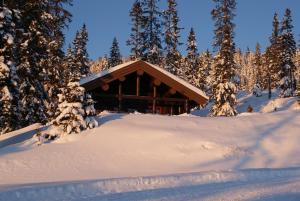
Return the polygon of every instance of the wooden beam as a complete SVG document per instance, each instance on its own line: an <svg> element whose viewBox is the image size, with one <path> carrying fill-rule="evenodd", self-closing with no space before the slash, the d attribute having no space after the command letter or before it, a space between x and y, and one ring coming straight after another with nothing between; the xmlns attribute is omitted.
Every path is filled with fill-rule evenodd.
<svg viewBox="0 0 300 201"><path fill-rule="evenodd" d="M136 96L140 96L140 76L137 76L136 79Z"/></svg>
<svg viewBox="0 0 300 201"><path fill-rule="evenodd" d="M140 69L138 70L137 71L137 75L142 76L144 73L144 71Z"/></svg>
<svg viewBox="0 0 300 201"><path fill-rule="evenodd" d="M170 95L171 93L173 96L176 92L176 89L172 88L169 90Z"/></svg>
<svg viewBox="0 0 300 201"><path fill-rule="evenodd" d="M159 86L161 83L161 81L157 79L154 80L154 85Z"/></svg>
<svg viewBox="0 0 300 201"><path fill-rule="evenodd" d="M175 98L159 97L154 98L153 96L144 96L128 95L122 94L122 100L126 99L135 100L142 100L153 101L153 99L156 99L156 101L163 101L175 103L179 103L184 104L186 100L186 99L179 98ZM94 94L93 97L98 98L114 98L118 99L119 97L119 95L117 94Z"/></svg>
<svg viewBox="0 0 300 201"><path fill-rule="evenodd" d="M185 101L185 109L186 113L190 113L189 104L189 100L187 98Z"/></svg>
<svg viewBox="0 0 300 201"><path fill-rule="evenodd" d="M152 109L154 115L156 112L156 102L157 90L156 86L153 86L153 108Z"/></svg>
<svg viewBox="0 0 300 201"><path fill-rule="evenodd" d="M122 109L122 82L119 82L118 93L118 110L121 111Z"/></svg>
<svg viewBox="0 0 300 201"><path fill-rule="evenodd" d="M126 79L125 75L124 77L119 78L119 81L123 82L123 81L127 80Z"/></svg>
<svg viewBox="0 0 300 201"><path fill-rule="evenodd" d="M103 84L105 85L101 85L102 90L104 91L108 91L109 89L109 85L107 84Z"/></svg>

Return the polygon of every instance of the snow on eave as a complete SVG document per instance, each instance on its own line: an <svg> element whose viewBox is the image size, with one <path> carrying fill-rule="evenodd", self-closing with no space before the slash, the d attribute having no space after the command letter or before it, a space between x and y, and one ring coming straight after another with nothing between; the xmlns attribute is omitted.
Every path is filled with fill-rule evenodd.
<svg viewBox="0 0 300 201"><path fill-rule="evenodd" d="M97 73L96 73L84 78L81 78L80 83L80 85L82 85L94 80L98 78L100 78L115 71L123 68L134 63L140 61L138 60L133 60L135 61L130 61L116 66L108 69L107 70L103 70Z"/></svg>
<svg viewBox="0 0 300 201"><path fill-rule="evenodd" d="M196 93L200 95L204 98L208 100L209 99L203 91L194 86L190 84L184 80L176 76L162 68L158 66L152 64L148 62L140 60L133 60L135 61L130 61L116 66L106 70L104 70L81 79L80 81L80 85L82 85L94 80L98 78L100 78L106 75L123 68L137 62L141 61L145 63L155 69L169 77L179 83L188 88Z"/></svg>
<svg viewBox="0 0 300 201"><path fill-rule="evenodd" d="M209 99L206 95L205 92L204 92L198 88L192 85L186 81L176 76L162 68L158 66L152 64L148 62L144 62L146 63L157 70L171 78L181 84L198 94L202 96L203 97L208 100Z"/></svg>

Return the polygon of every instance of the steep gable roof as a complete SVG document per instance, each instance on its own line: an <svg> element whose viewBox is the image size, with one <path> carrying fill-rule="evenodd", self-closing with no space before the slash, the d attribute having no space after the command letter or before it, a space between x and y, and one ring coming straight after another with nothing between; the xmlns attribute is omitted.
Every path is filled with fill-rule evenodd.
<svg viewBox="0 0 300 201"><path fill-rule="evenodd" d="M99 84L105 84L125 76L136 71L141 70L152 76L168 86L183 94L192 100L200 104L204 104L207 102L208 98L203 91L192 85L180 78L174 75L162 68L144 61L140 60L135 60L118 65L107 70L105 70L82 79L81 78L80 84L88 90L91 90L99 86Z"/></svg>

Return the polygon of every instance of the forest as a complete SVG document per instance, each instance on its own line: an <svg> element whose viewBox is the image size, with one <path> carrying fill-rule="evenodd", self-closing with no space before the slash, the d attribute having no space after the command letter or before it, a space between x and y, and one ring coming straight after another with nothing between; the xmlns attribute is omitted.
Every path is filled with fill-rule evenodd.
<svg viewBox="0 0 300 201"><path fill-rule="evenodd" d="M128 14L131 19L131 34L126 42L131 53L127 56L122 56L118 45L117 37L113 40L109 56L103 55L96 61L91 61L88 56L87 46L88 40L88 29L85 24L78 31L72 43L64 51L65 39L65 32L72 19L72 15L67 8L72 5L72 0L3 0L0 7L0 135L35 123L54 124L58 129L54 135L62 135L75 133L98 126L95 118L96 112L93 106L94 102L92 98L79 83L80 79L98 71L105 70L130 60L141 59L164 68L168 71L201 89L210 97L212 105L210 116L233 116L237 115L236 107L237 101L236 95L238 91L246 91L260 97L262 91L267 90L271 99L273 89L279 89L281 97L300 96L300 52L293 31L292 10L286 7L284 17L274 13L269 39L269 45L263 53L258 42L254 53L249 50L242 52L234 43L235 32L236 4L237 0L213 0L215 6L210 15L214 21L214 39L212 43L213 51L199 52L197 47L196 32L192 27L185 44L181 44L181 29L176 0L166 0L168 7L163 9L158 7L158 0L136 0ZM186 45L187 54L183 55L179 50L180 45Z"/></svg>

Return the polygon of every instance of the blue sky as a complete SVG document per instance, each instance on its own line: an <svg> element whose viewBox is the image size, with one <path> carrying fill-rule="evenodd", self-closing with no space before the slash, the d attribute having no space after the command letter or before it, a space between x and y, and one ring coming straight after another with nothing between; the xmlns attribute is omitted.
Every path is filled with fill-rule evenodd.
<svg viewBox="0 0 300 201"><path fill-rule="evenodd" d="M81 28L82 24L86 23L89 34L88 50L90 58L93 60L105 54L109 54L109 50L114 36L118 39L122 55L128 56L130 48L126 46L126 41L129 37L131 25L130 24L129 11L131 8L134 0L74 0L73 5L69 9L73 15L72 21L65 33L66 33L66 45L72 41L77 30ZM295 38L299 45L300 23L300 0L237 0L237 5L236 16L234 20L236 25L235 32L235 41L237 46L243 50L248 47L253 50L257 41L261 44L263 49L268 45L268 37L270 36L272 28L272 20L274 12L278 12L280 20L282 19L285 9L289 7L292 11ZM181 34L181 40L184 44L179 49L185 53L187 35L191 27L194 27L197 37L199 51L203 51L207 49L212 49L213 35L214 23L211 18L210 12L214 6L212 0L177 0L180 19L180 26L184 28ZM160 0L160 9L166 9L166 0Z"/></svg>

